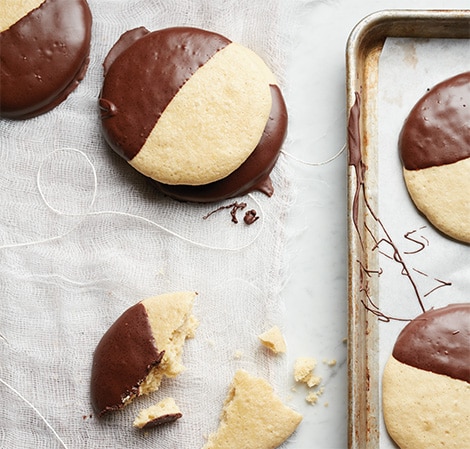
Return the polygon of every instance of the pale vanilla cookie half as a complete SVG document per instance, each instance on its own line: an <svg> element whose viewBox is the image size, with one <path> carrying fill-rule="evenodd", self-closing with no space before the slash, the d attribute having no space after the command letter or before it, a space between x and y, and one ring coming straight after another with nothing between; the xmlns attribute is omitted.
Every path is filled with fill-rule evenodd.
<svg viewBox="0 0 470 449"><path fill-rule="evenodd" d="M202 449L274 449L281 445L295 430L302 420L302 416L298 413L285 405L275 394L270 384L262 378L255 377L243 370L238 370L235 374L228 394L225 401L219 426L217 431L209 436L208 440Z"/></svg>
<svg viewBox="0 0 470 449"><path fill-rule="evenodd" d="M96 413L100 416L110 411L122 409L136 397L156 391L165 377L174 378L185 369L181 362L183 346L187 338L192 338L199 321L191 314L196 292L175 292L148 298L127 309L106 332L98 344L94 353L91 378L91 401Z"/></svg>
<svg viewBox="0 0 470 449"><path fill-rule="evenodd" d="M457 240L470 243L470 71L444 81L437 85L424 95L414 107L405 122L399 138L399 148L403 166L404 177L408 191L415 205L437 229Z"/></svg>
<svg viewBox="0 0 470 449"><path fill-rule="evenodd" d="M422 314L408 324L401 332L395 344L392 354L386 364L383 375L382 391L383 413L387 431L401 449L458 449L470 447L470 434L469 430L470 414L470 303L450 305L439 309L432 309Z"/></svg>
<svg viewBox="0 0 470 449"><path fill-rule="evenodd" d="M104 62L105 76L99 102L104 136L111 147L137 170L155 182L164 193L179 199L199 201L212 201L237 195L241 192L258 188L258 184L266 180L276 161L286 132L287 112L274 75L258 55L249 49L213 32L190 27L177 27L150 32L143 27L126 32L113 47ZM245 173L241 173L227 185L219 183L241 168L246 162ZM255 151L265 153L255 161L248 161Z"/></svg>
<svg viewBox="0 0 470 449"><path fill-rule="evenodd" d="M64 101L84 77L88 67L91 37L92 15L86 0L1 0L0 5L0 43L1 59L0 82L0 116L12 119L24 119L34 117L49 111Z"/></svg>
<svg viewBox="0 0 470 449"><path fill-rule="evenodd" d="M0 32L7 30L12 25L17 22L32 11L40 6L46 0L3 0L0 4Z"/></svg>

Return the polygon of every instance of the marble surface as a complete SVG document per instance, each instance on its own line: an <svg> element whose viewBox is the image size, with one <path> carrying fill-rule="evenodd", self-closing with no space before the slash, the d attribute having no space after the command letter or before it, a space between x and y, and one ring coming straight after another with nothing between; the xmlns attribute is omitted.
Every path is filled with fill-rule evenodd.
<svg viewBox="0 0 470 449"><path fill-rule="evenodd" d="M289 344L289 363L292 368L296 358L302 356L316 357L318 363L316 373L323 378L324 391L316 405L310 405L305 400L305 391L299 388L292 392L291 400L304 415L304 421L286 447L300 449L338 449L347 447L347 343L347 266L346 151L326 165L309 165L293 160L289 163L295 177L296 198L290 218L290 239L287 262L290 275L283 292L286 308L286 338ZM287 76L290 88L286 93L290 116L289 152L298 158L311 163L326 161L337 153L345 143L346 135L345 86L345 50L348 37L354 26L364 17L373 12L385 9L470 9L470 1L423 1L379 0L338 0L334 1L309 1L309 12L304 15ZM323 361L337 360L336 366L330 366Z"/></svg>

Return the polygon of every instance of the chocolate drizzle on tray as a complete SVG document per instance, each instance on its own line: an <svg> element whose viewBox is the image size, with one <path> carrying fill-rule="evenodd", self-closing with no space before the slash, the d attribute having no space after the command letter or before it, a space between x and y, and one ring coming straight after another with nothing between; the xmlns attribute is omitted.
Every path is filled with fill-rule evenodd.
<svg viewBox="0 0 470 449"><path fill-rule="evenodd" d="M367 234L375 242L370 251L376 251L395 262L401 267L401 274L407 278L417 299L420 308L422 312L426 311L423 298L428 296L433 292L442 287L451 285L451 283L433 277L433 279L440 284L422 296L418 288L414 273L424 276L429 277L426 273L410 268L386 227L374 210L367 197L365 180L367 167L362 156L360 120L361 106L361 95L356 91L354 104L350 110L348 124L348 137L349 159L348 164L354 168L356 179L356 184L352 204L352 220L362 251L366 251L365 239ZM382 268L374 270L364 265L362 260L355 261L360 265L360 291L365 294L367 301L361 300L364 307L381 321L388 322L392 320L409 321L409 319L388 316L382 312L371 296L368 279L373 275L380 276L383 272ZM422 235L416 235L421 228L406 233L403 238L417 245L417 248L411 251L403 252L403 254L410 255L421 252L429 245L429 241ZM359 211L362 206L365 207L367 213L378 226L384 237L378 238L366 222L359 223Z"/></svg>

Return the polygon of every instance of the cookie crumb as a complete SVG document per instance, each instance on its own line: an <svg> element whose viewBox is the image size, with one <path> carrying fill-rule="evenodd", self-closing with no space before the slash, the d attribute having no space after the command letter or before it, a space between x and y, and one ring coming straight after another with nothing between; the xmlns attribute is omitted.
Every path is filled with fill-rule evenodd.
<svg viewBox="0 0 470 449"><path fill-rule="evenodd" d="M317 386L321 383L321 377L317 376L313 373L317 363L315 358L309 357L300 357L295 361L294 370L294 377L296 382L301 382L306 384L310 388Z"/></svg>
<svg viewBox="0 0 470 449"><path fill-rule="evenodd" d="M333 359L330 360L324 359L323 362L325 364L329 366L329 367L333 367L337 364L337 360Z"/></svg>
<svg viewBox="0 0 470 449"><path fill-rule="evenodd" d="M269 349L274 353L277 354L281 353L285 353L287 348L286 345L285 340L278 326L273 326L272 328L258 336L263 346L267 347Z"/></svg>
<svg viewBox="0 0 470 449"><path fill-rule="evenodd" d="M312 404L316 404L318 402L319 396L317 392L311 392L307 394L306 398L305 398L308 403L314 405Z"/></svg>

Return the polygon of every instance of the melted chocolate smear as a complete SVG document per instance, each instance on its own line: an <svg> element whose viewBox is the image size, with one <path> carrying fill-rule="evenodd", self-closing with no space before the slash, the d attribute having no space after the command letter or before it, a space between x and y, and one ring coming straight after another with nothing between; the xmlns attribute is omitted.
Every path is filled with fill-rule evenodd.
<svg viewBox="0 0 470 449"><path fill-rule="evenodd" d="M361 100L360 93L355 92L355 104L351 107L348 122L348 164L354 168L356 179L356 189L354 193L352 208L352 220L355 228L363 251L366 251L359 221L359 209L361 200L374 221L378 224L385 237L379 240L375 236L371 229L364 223L365 232L376 242L371 251L377 250L382 254L394 261L401 266L401 274L407 277L412 287L422 313L426 310L419 291L410 269L404 260L398 248L386 228L373 209L368 201L365 189L365 174L367 168L363 161L361 143L360 115L361 111ZM358 261L361 267L360 291L365 294L367 301L361 300L365 308L376 316L381 321L389 322L391 320L408 321L408 319L387 316L376 306L369 293L368 279L374 273L380 277L382 270L370 270L363 266L362 262ZM423 237L425 244L411 236L417 231L412 231L405 234L405 238L417 244L419 248L410 254L422 251L430 243ZM441 284L429 292L425 296L442 287L452 285L450 283L434 279ZM382 250L383 245L387 245L391 253L390 255Z"/></svg>

